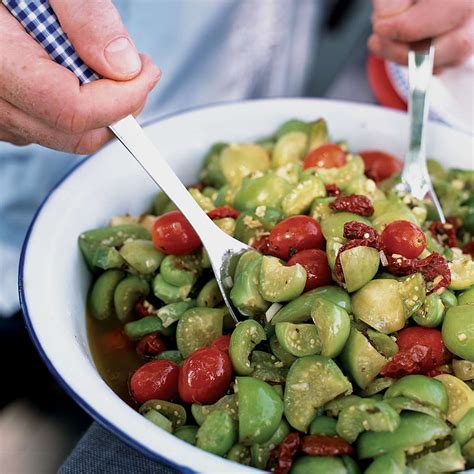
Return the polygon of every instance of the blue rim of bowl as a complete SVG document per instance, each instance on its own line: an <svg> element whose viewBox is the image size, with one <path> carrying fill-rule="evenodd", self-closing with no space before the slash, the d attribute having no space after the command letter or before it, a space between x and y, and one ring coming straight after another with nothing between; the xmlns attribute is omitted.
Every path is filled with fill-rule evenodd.
<svg viewBox="0 0 474 474"><path fill-rule="evenodd" d="M24 266L29 239L37 219L46 203L54 192L80 167L95 155L95 153L87 156L68 171L51 189L44 198L36 212L29 226L23 243L19 261L18 288L20 304L26 326L33 343L48 369L56 379L63 390L82 408L107 430L131 447L139 451L150 459L161 462L185 474L194 474L198 472L169 460L144 446L105 418L91 406L77 393L69 386L56 369L39 342L31 321L28 309L23 282ZM142 123L142 128L177 116L203 109L221 106L278 100L311 100L325 102L341 102L335 100L312 97L273 97L257 99L224 101L192 107L151 119ZM356 105L386 110L400 116L402 112L374 104L369 104L357 102L344 101ZM115 142L113 140L98 151L101 151ZM466 135L463 131L455 130Z"/></svg>

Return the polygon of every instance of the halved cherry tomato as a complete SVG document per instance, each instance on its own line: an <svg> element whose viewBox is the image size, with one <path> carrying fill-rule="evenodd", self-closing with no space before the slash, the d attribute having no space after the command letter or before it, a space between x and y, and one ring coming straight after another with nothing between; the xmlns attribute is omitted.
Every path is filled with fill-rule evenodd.
<svg viewBox="0 0 474 474"><path fill-rule="evenodd" d="M346 164L346 155L343 149L339 146L335 144L325 144L313 150L305 157L303 165L305 170L306 169L314 167L323 168L335 168L340 167Z"/></svg>
<svg viewBox="0 0 474 474"><path fill-rule="evenodd" d="M174 210L160 216L155 220L152 231L152 238L154 246L160 251L168 254L177 255L181 255L193 252L201 246L201 242L198 236L192 227L180 211Z"/></svg>
<svg viewBox="0 0 474 474"><path fill-rule="evenodd" d="M399 220L392 222L385 227L381 235L381 239L387 254L391 255L396 254L412 259L417 257L426 249L426 239L422 230L416 225L411 222L404 220Z"/></svg>
<svg viewBox="0 0 474 474"><path fill-rule="evenodd" d="M302 215L298 215L287 218L275 225L268 238L269 248L269 253L282 259L287 260L298 251L308 249L320 249L324 247L325 241L320 225L316 220L308 216Z"/></svg>
<svg viewBox="0 0 474 474"><path fill-rule="evenodd" d="M404 351L416 345L422 345L431 348L432 366L427 368L427 370L433 369L450 361L453 355L448 350L445 345L442 338L442 334L439 329L415 326L413 327L406 328L399 332L396 343L399 347L400 351Z"/></svg>
<svg viewBox="0 0 474 474"><path fill-rule="evenodd" d="M126 349L132 347L132 343L123 332L121 328L117 328L107 332L102 336L101 341L103 347L105 352L112 352Z"/></svg>
<svg viewBox="0 0 474 474"><path fill-rule="evenodd" d="M360 151L359 155L363 158L365 166L365 175L377 183L394 175L400 172L402 168L402 163L395 157L387 153L377 150L368 150L364 151Z"/></svg>
<svg viewBox="0 0 474 474"><path fill-rule="evenodd" d="M166 346L158 333L151 333L141 338L136 347L136 352L142 357L150 357L158 354L166 350Z"/></svg>
<svg viewBox="0 0 474 474"><path fill-rule="evenodd" d="M224 395L229 386L232 375L232 365L229 356L224 352L215 347L197 349L186 359L181 367L178 386L180 398L185 402L192 403L212 404Z"/></svg>
<svg viewBox="0 0 474 474"><path fill-rule="evenodd" d="M229 348L231 336L229 333L229 335L225 335L217 337L213 342L210 347L214 347L227 354L229 353Z"/></svg>
<svg viewBox="0 0 474 474"><path fill-rule="evenodd" d="M288 265L294 265L298 263L304 267L307 273L307 278L304 292L321 286L332 284L331 270L328 264L327 255L323 250L317 249L307 249L299 252L289 259Z"/></svg>
<svg viewBox="0 0 474 474"><path fill-rule="evenodd" d="M168 401L176 399L178 395L179 366L173 362L168 360L155 360L144 364L133 373L130 382L130 392L134 399L139 403L143 403L148 400L155 399L168 400Z"/></svg>

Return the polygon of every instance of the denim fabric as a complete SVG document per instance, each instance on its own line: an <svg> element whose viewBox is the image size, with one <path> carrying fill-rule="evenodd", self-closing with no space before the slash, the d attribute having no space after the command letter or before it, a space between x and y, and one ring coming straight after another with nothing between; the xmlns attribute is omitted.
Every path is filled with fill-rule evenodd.
<svg viewBox="0 0 474 474"><path fill-rule="evenodd" d="M66 460L59 470L59 474L102 474L106 473L121 474L177 474L181 472L162 463L149 459L137 451L121 441L96 423L93 423L76 447L72 453Z"/></svg>

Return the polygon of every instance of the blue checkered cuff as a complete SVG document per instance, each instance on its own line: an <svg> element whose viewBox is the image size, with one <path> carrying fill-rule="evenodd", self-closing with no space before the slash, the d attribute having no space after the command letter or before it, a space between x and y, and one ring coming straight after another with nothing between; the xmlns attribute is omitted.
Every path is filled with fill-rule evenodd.
<svg viewBox="0 0 474 474"><path fill-rule="evenodd" d="M47 0L1 0L5 6L18 21L22 24L25 29L48 53L53 60L73 72L78 78L81 84L89 82L98 78L97 74L92 70L79 58L67 36L62 29L58 20L52 8Z"/></svg>

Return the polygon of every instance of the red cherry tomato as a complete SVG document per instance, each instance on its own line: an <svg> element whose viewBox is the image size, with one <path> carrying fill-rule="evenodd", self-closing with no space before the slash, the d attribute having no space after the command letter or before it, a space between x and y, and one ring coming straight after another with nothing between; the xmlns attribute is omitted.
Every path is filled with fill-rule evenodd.
<svg viewBox="0 0 474 474"><path fill-rule="evenodd" d="M177 255L181 255L193 252L201 246L201 242L198 236L192 227L180 211L175 210L164 214L158 217L154 223L152 231L152 238L154 246L159 250L167 254Z"/></svg>
<svg viewBox="0 0 474 474"><path fill-rule="evenodd" d="M303 165L305 170L306 169L314 167L323 168L337 168L346 164L346 155L344 151L340 146L333 144L325 144L313 150L305 157Z"/></svg>
<svg viewBox="0 0 474 474"><path fill-rule="evenodd" d="M320 225L316 220L308 216L302 215L298 215L287 218L275 225L268 238L270 253L282 259L287 260L294 254L301 250L309 249L313 248L320 249L324 247L325 242Z"/></svg>
<svg viewBox="0 0 474 474"><path fill-rule="evenodd" d="M232 375L232 365L229 356L224 352L215 347L198 349L186 359L181 367L178 386L180 399L188 403L194 403L211 404L215 402L224 395L230 383Z"/></svg>
<svg viewBox="0 0 474 474"><path fill-rule="evenodd" d="M138 368L132 375L130 382L130 390L132 397L139 403L143 403L150 399L173 400L178 397L178 382L180 369L177 364L168 360L155 360L147 363Z"/></svg>
<svg viewBox="0 0 474 474"><path fill-rule="evenodd" d="M136 352L142 357L150 357L158 354L166 350L166 346L158 333L152 333L143 337L138 343L136 347Z"/></svg>
<svg viewBox="0 0 474 474"><path fill-rule="evenodd" d="M402 168L402 163L395 157L387 153L376 150L369 150L365 151L360 151L359 155L363 158L365 166L365 172L366 176L378 183L379 182L392 176L400 172Z"/></svg>
<svg viewBox="0 0 474 474"><path fill-rule="evenodd" d="M223 352L228 354L229 350L231 335L224 335L216 338L211 345L211 347L215 347L216 348Z"/></svg>
<svg viewBox="0 0 474 474"><path fill-rule="evenodd" d="M112 352L126 349L132 347L132 343L123 332L121 328L117 328L107 332L102 336L101 341L103 347L106 352Z"/></svg>
<svg viewBox="0 0 474 474"><path fill-rule="evenodd" d="M331 271L328 262L326 253L322 250L318 249L308 249L300 251L296 254L288 261L288 265L294 265L298 263L304 267L307 273L307 277L305 291L307 291L321 286L328 285L332 283Z"/></svg>
<svg viewBox="0 0 474 474"><path fill-rule="evenodd" d="M416 326L407 328L399 332L397 339L397 344L399 347L400 351L405 351L416 345L421 345L431 348L432 363L430 367L426 367L426 370L433 369L450 361L453 355L448 350L445 345L442 338L442 334L440 330L432 328L428 328Z"/></svg>
<svg viewBox="0 0 474 474"><path fill-rule="evenodd" d="M417 257L426 249L426 239L424 233L417 225L405 220L397 220L387 225L381 235L381 239L386 251L390 255L397 254L412 259Z"/></svg>

